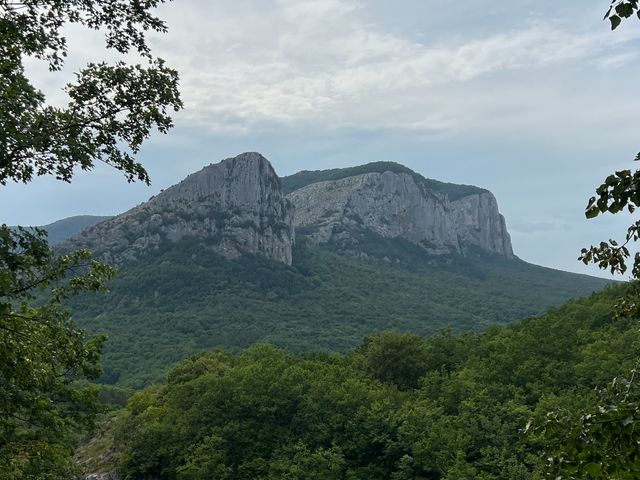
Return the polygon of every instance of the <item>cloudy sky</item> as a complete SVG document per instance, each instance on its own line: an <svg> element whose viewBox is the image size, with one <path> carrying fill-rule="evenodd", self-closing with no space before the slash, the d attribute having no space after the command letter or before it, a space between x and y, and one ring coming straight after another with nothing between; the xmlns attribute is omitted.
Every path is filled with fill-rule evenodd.
<svg viewBox="0 0 640 480"><path fill-rule="evenodd" d="M545 266L584 273L603 274L576 262L580 248L612 236L620 237L629 218L611 217L586 222L583 213L586 201L605 176L616 169L629 168L638 149L636 92L640 71L640 23L632 20L613 33L601 18L609 1L512 0L447 2L432 0L199 0L180 0L160 8L171 32L152 38L153 51L179 70L185 109L175 117L176 128L165 136L155 135L139 155L152 176L153 186L130 185L115 171L100 167L67 185L43 178L29 184L0 187L0 221L10 224L45 224L64 217L81 214L117 214L137 204L203 166L248 150L262 152L282 176L304 169L324 169L384 160L400 162L430 178L485 187L495 193L510 230L516 254L525 260ZM63 74L49 74L44 65L28 60L28 71L54 103L65 100L60 89L80 64L105 57L100 36L73 29L69 31L71 57Z"/></svg>

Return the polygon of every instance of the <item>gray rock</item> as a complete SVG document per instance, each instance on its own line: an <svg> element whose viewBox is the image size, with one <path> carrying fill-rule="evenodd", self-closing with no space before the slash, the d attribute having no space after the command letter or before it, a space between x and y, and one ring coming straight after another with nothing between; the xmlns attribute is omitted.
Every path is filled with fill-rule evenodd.
<svg viewBox="0 0 640 480"><path fill-rule="evenodd" d="M235 258L244 253L250 253L288 264L292 263L292 247L294 242L293 207L280 191L279 180L269 162L259 153L244 153L238 156L207 166L142 204L122 214L93 226L63 244L63 251L89 247L97 258L108 263L118 265L135 260L143 253L161 248L165 243L174 243L186 238L194 238L218 253L228 258Z"/></svg>
<svg viewBox="0 0 640 480"><path fill-rule="evenodd" d="M495 197L486 190L477 189L469 194L451 199L444 193L430 190L427 182L421 182L416 175L387 171L383 173L367 173L329 181L313 183L290 193L287 198L295 205L296 213L295 221L296 227L305 227L311 239L318 243L355 244L353 232L363 228L387 238L402 238L422 247L427 253L437 255L451 253L465 255L471 247L478 247L486 251L508 258L514 257L504 218L500 215Z"/></svg>
<svg viewBox="0 0 640 480"><path fill-rule="evenodd" d="M93 473L85 476L85 480L119 480L119 478L118 474L114 471L114 472Z"/></svg>

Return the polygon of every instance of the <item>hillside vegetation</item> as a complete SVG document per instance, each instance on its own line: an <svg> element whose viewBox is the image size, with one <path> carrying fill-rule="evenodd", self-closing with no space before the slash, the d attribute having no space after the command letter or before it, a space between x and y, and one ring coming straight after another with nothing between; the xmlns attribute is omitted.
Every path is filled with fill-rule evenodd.
<svg viewBox="0 0 640 480"><path fill-rule="evenodd" d="M258 342L269 342L294 352L325 351L347 352L372 333L392 329L426 335L449 327L455 332L484 329L493 324L503 324L540 313L573 297L585 295L604 286L605 280L538 267L519 261L484 255L430 259L409 244L371 237L371 256L366 260L341 256L299 238L292 267L249 255L230 261L216 255L195 241L184 241L152 254L123 268L112 282L109 294L87 296L73 305L74 320L91 331L108 333L109 337L103 359L104 371L102 382L138 387L163 379L168 367L186 356L214 347L236 350ZM396 259L388 261L375 257L376 247L381 255Z"/></svg>
<svg viewBox="0 0 640 480"><path fill-rule="evenodd" d="M287 194L311 184L323 181L337 180L349 177L370 173L382 173L386 172L403 173L412 176L418 185L429 191L447 195L452 201L465 196L488 191L475 186L448 183L426 178L403 165L393 162L373 162L368 164L352 167L312 171L305 170L292 175L280 178L280 183L283 193Z"/></svg>
<svg viewBox="0 0 640 480"><path fill-rule="evenodd" d="M331 354L296 355L269 345L255 345L235 355L216 350L186 359L170 371L166 385L153 386L134 396L111 429L120 473L135 478L176 479L353 479L542 480L543 444L542 432L524 435L521 431L529 419L542 423L545 413L561 405L567 411L591 403L597 395L593 388L630 369L638 354L637 324L632 320L615 320L609 312L624 285L571 302L540 317L478 333L455 336L447 332L425 339L409 334L384 333L368 338L349 355Z"/></svg>

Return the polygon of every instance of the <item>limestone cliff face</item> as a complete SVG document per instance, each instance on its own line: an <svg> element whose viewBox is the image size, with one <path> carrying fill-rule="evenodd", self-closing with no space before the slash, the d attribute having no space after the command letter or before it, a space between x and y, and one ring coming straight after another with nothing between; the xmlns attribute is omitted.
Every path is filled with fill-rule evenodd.
<svg viewBox="0 0 640 480"><path fill-rule="evenodd" d="M228 258L235 258L244 253L256 254L287 264L292 263L292 247L294 242L293 207L280 191L279 180L269 162L259 153L245 153L233 158L224 160L217 164L212 164L129 211L93 226L65 243L62 248L90 248L98 259L117 265L134 260L149 250L155 250L187 238L193 238Z"/></svg>
<svg viewBox="0 0 640 480"><path fill-rule="evenodd" d="M427 180L408 173L386 171L367 173L334 180L313 183L291 192L288 197L296 208L295 225L302 228L316 243L333 243L357 250L355 232L364 229L387 238L402 238L422 247L429 254L466 254L472 246L508 258L514 257L510 238L494 197L490 192L474 187L455 186ZM452 194L430 187L430 183L460 188Z"/></svg>

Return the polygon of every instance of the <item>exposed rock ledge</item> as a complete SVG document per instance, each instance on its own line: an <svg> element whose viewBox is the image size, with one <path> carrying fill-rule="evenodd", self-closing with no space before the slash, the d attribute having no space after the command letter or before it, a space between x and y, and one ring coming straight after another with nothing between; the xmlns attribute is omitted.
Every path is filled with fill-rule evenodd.
<svg viewBox="0 0 640 480"><path fill-rule="evenodd" d="M292 247L294 242L293 207L280 191L279 180L270 163L261 154L250 152L207 166L142 204L122 214L95 225L63 244L62 249L90 248L97 258L116 265L132 261L145 252L161 248L164 244L173 243L185 238L194 238L201 241L210 248L228 258L235 258L244 253L254 254L287 264L292 263Z"/></svg>
<svg viewBox="0 0 640 480"><path fill-rule="evenodd" d="M313 183L290 193L288 197L296 207L295 225L311 232L309 236L317 243L348 243L352 239L352 232L359 228L365 228L379 235L389 238L402 238L422 247L430 254L455 253L465 255L470 247L478 247L488 252L509 258L513 257L513 251L503 216L499 213L497 203L492 193L483 190L451 200L446 194L429 190L425 181L422 185L415 175L387 171L383 173L367 173L336 180Z"/></svg>

